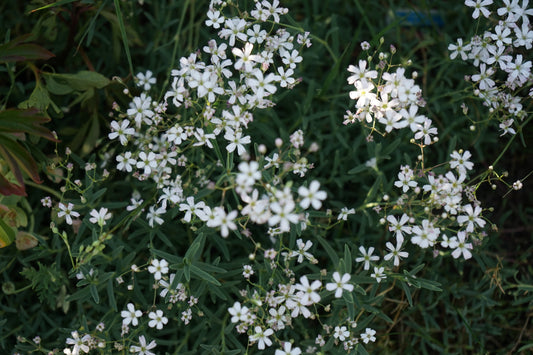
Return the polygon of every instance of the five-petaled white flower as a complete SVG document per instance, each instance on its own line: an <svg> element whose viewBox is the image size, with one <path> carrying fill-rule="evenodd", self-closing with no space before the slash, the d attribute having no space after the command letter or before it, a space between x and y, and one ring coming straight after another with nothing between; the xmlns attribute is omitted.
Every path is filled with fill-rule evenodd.
<svg viewBox="0 0 533 355"><path fill-rule="evenodd" d="M164 316L163 311L159 310L156 310L156 312L150 312L147 316L151 319L148 324L151 328L157 327L158 331L162 329L164 325L168 323L168 318Z"/></svg>
<svg viewBox="0 0 533 355"><path fill-rule="evenodd" d="M379 256L372 256L372 255L374 251L374 247L369 247L367 252L363 245L358 248L362 255L362 257L358 257L354 260L357 262L364 262L364 270L369 270L371 261L377 261L379 260Z"/></svg>
<svg viewBox="0 0 533 355"><path fill-rule="evenodd" d="M273 330L269 328L269 329L264 330L259 326L254 327L255 333L249 336L250 341L254 342L257 341L257 345L259 350L264 350L266 346L268 346L272 345L272 342L268 337L273 334Z"/></svg>
<svg viewBox="0 0 533 355"><path fill-rule="evenodd" d="M73 221L72 222L72 217L78 217L80 216L78 212L74 211L73 210L74 206L72 203L68 203L66 207L63 203L59 203L59 207L60 211L58 213L58 217L60 218L64 216L67 223L67 224L72 225Z"/></svg>
<svg viewBox="0 0 533 355"><path fill-rule="evenodd" d="M326 284L326 290L331 291L335 290L335 296L336 298L340 298L342 296L343 290L347 290L349 292L353 291L354 287L354 285L348 283L350 279L350 274L346 273L341 277L339 272L334 272L332 276L334 281L335 282Z"/></svg>
<svg viewBox="0 0 533 355"><path fill-rule="evenodd" d="M156 343L153 339L148 345L144 336L145 335L141 335L139 338L139 346L134 345L130 346L130 352L135 353L138 355L155 355L155 353L148 351L156 347Z"/></svg>
<svg viewBox="0 0 533 355"><path fill-rule="evenodd" d="M319 191L320 185L318 181L314 180L310 183L309 188L303 187L305 186L300 186L298 190L299 195L304 198L300 202L300 206L306 210L311 204L314 209L320 209L322 205L322 200L326 199L327 195L325 191Z"/></svg>
<svg viewBox="0 0 533 355"><path fill-rule="evenodd" d="M99 226L103 226L106 224L106 220L110 219L113 215L110 213L108 213L108 209L104 207L103 207L99 210L93 209L90 213L91 217L89 221L94 224L98 224Z"/></svg>
<svg viewBox="0 0 533 355"><path fill-rule="evenodd" d="M148 271L153 274L154 274L154 278L155 280L159 280L162 278L162 274L167 274L169 270L168 266L168 262L164 259L159 260L157 259L153 259L150 266L148 267Z"/></svg>
<svg viewBox="0 0 533 355"><path fill-rule="evenodd" d="M121 316L123 319L122 324L125 325L129 325L130 323L134 326L138 326L138 318L142 316L142 311L138 310L136 310L134 304L132 303L128 303L127 306L127 310L125 310L121 311Z"/></svg>

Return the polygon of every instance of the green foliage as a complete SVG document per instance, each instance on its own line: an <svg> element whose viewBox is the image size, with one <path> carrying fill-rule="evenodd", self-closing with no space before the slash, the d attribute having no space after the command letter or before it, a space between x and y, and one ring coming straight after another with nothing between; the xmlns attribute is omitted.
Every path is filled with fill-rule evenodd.
<svg viewBox="0 0 533 355"><path fill-rule="evenodd" d="M33 267L26 267L19 273L26 278L30 283L32 288L36 293L40 302L53 309L62 306L65 313L68 311L68 304L61 303L59 298L61 294L61 290L65 287L66 281L65 275L53 264L47 266L37 262L38 270Z"/></svg>

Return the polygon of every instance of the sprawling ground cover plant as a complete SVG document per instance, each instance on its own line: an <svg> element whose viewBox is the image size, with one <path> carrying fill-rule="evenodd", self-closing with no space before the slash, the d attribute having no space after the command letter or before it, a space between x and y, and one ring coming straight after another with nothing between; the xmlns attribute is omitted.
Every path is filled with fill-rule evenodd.
<svg viewBox="0 0 533 355"><path fill-rule="evenodd" d="M50 181L41 185L26 180L27 197L13 194L20 178L5 170L1 203L2 272L1 347L12 353L273 353L462 352L521 351L531 347L528 308L532 302L528 234L521 254L508 246L498 249L498 219L506 200L487 198L500 188L508 197L524 191L529 171L506 172L505 158L526 146L531 96L529 9L527 1L467 1L450 10L450 16L463 13L469 40L447 38L441 28L445 9L409 8L387 3L390 13L355 0L355 6L317 1L291 5L273 1L238 2L213 0L206 2L132 3L78 2L37 6L34 12L43 14L34 29L48 29L40 40L58 39L57 18L70 25L64 53L75 40L84 66L71 67L61 55L54 63L45 48L17 40L0 49L8 82L4 107L34 108L51 117L55 136L39 125L27 131L56 141L54 149L40 141L30 152L42 158L43 173ZM520 204L518 230L527 230L530 207ZM1 156L13 171L31 161ZM113 43L114 53L108 62L101 60L102 45ZM154 37L144 42L142 27L153 28ZM0 127L21 140L20 132L0 123ZM337 33L352 28L351 42ZM28 67L36 77L20 79ZM177 21L169 17L170 9L181 15ZM99 27L112 29L111 40ZM11 63L29 63L23 69Z"/></svg>

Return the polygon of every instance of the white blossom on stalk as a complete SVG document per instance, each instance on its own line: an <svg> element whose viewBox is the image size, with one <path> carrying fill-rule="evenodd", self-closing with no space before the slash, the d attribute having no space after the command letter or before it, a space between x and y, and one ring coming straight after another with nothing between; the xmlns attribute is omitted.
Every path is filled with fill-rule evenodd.
<svg viewBox="0 0 533 355"><path fill-rule="evenodd" d="M151 119L155 114L150 108L152 104L152 99L143 92L140 97L134 97L130 104L130 108L126 112L128 116L133 117L136 123L137 127L140 127L142 122L149 125L153 123Z"/></svg>
<svg viewBox="0 0 533 355"><path fill-rule="evenodd" d="M234 219L237 217L238 213L237 211L231 211L227 214L223 207L215 207L213 211L214 211L214 219L210 221L209 218L207 225L211 227L220 227L222 237L226 238L229 234L229 230L236 230L238 226L234 223Z"/></svg>
<svg viewBox="0 0 533 355"><path fill-rule="evenodd" d="M297 256L297 262L302 264L304 257L310 261L314 260L315 259L313 255L311 253L307 252L311 247L313 245L312 241L308 240L304 243L301 239L297 239L296 243L299 250L295 251L291 251L289 255L290 259Z"/></svg>
<svg viewBox="0 0 533 355"><path fill-rule="evenodd" d="M74 346L71 352L73 354L79 354L81 349L84 353L89 353L90 349L87 343L91 340L91 336L89 334L85 334L81 339L77 331L72 331L71 334L72 338L67 338L66 340L66 344L70 345L74 345Z"/></svg>
<svg viewBox="0 0 533 355"><path fill-rule="evenodd" d="M153 339L148 345L144 336L145 335L141 335L140 337L139 335L139 346L134 345L130 346L130 352L139 355L154 355L156 354L150 351L148 351L156 347L157 343Z"/></svg>
<svg viewBox="0 0 533 355"><path fill-rule="evenodd" d="M89 221L94 224L99 224L97 225L102 226L106 224L106 220L110 219L113 215L110 213L108 213L108 209L104 207L103 207L99 210L93 209L90 213L91 217Z"/></svg>
<svg viewBox="0 0 533 355"><path fill-rule="evenodd" d="M334 330L334 331L333 335L335 339L339 339L340 341L344 341L350 334L350 332L348 331L346 326L341 326L343 327L336 326Z"/></svg>
<svg viewBox="0 0 533 355"><path fill-rule="evenodd" d="M311 204L314 209L320 209L322 205L322 200L325 200L327 196L326 192L322 191L319 191L320 185L318 181L314 180L310 183L309 188L302 186L299 187L298 192L301 197L303 197L302 201L300 201L300 206L306 210Z"/></svg>
<svg viewBox="0 0 533 355"><path fill-rule="evenodd" d="M466 232L462 231L458 231L457 236L456 249L452 252L452 256L456 259L462 254L465 260L467 260L471 258L473 254L469 251L474 248L473 247L471 243L467 243L466 240L467 236Z"/></svg>
<svg viewBox="0 0 533 355"><path fill-rule="evenodd" d="M363 332L360 336L363 342L366 344L370 342L375 342L376 338L375 336L376 332L376 331L370 328L366 328L364 334Z"/></svg>
<svg viewBox="0 0 533 355"><path fill-rule="evenodd" d="M130 323L134 326L138 326L138 318L142 316L142 311L138 310L136 310L134 304L132 303L128 303L127 306L127 310L125 310L121 311L121 316L123 319L122 323L124 324L122 325L129 325Z"/></svg>
<svg viewBox="0 0 533 355"><path fill-rule="evenodd" d="M283 347L282 351L281 349L276 350L274 355L299 355L302 353L300 348L298 347L292 348L292 344L290 342L286 341L287 342L283 342Z"/></svg>
<svg viewBox="0 0 533 355"><path fill-rule="evenodd" d="M334 281L335 282L326 284L326 290L331 291L335 290L335 297L339 299L342 295L344 289L345 290L349 292L352 292L354 288L354 285L348 283L350 279L350 274L346 273L341 277L339 272L334 272L332 276Z"/></svg>
<svg viewBox="0 0 533 355"><path fill-rule="evenodd" d="M72 222L72 217L79 217L80 215L79 213L73 210L74 206L72 203L68 203L66 207L63 203L59 203L59 207L60 211L58 213L58 217L60 218L64 216L67 223L67 224L72 225L73 221Z"/></svg>
<svg viewBox="0 0 533 355"><path fill-rule="evenodd" d="M298 214L292 213L295 207L295 203L291 200L289 200L283 205L277 202L271 203L270 208L273 214L268 221L269 225L272 226L279 224L281 231L286 232L290 231L290 223L297 224L299 220Z"/></svg>
<svg viewBox="0 0 533 355"><path fill-rule="evenodd" d="M374 247L369 247L367 252L363 245L358 248L362 255L362 257L358 257L354 260L357 262L364 262L364 270L369 270L371 261L377 261L379 260L379 256L374 256L372 255L374 251Z"/></svg>
<svg viewBox="0 0 533 355"><path fill-rule="evenodd" d="M485 226L486 222L479 216L482 211L481 207L477 206L473 207L470 203L469 205L463 206L463 212L467 214L463 215L459 215L457 218L457 221L461 226L468 222L466 230L468 232L473 232L476 223L481 229Z"/></svg>
<svg viewBox="0 0 533 355"><path fill-rule="evenodd" d="M399 266L400 258L404 258L408 257L409 254L407 252L401 251L402 244L403 240L403 237L401 240L397 239L397 242L395 247L391 242L386 242L386 247L389 249L390 253L384 256L384 260L389 261L387 260L393 259L393 262L394 266Z"/></svg>
<svg viewBox="0 0 533 355"><path fill-rule="evenodd" d="M245 149L244 144L248 144L252 142L250 136L246 136L242 137L242 131L238 130L235 131L227 127L224 137L230 143L226 146L226 150L231 153L236 149L239 156L240 156L246 152L246 147Z"/></svg>
<svg viewBox="0 0 533 355"><path fill-rule="evenodd" d="M155 280L159 280L162 278L162 274L167 274L169 270L168 266L168 262L164 259L159 260L157 259L153 259L150 266L148 267L148 271L153 274L154 274L154 278Z"/></svg>
<svg viewBox="0 0 533 355"><path fill-rule="evenodd" d="M302 304L306 305L310 305L316 303L318 303L321 299L319 295L316 291L321 287L322 283L318 280L313 281L311 284L305 275L300 278L300 283L295 284L295 289L303 292L303 296L301 299Z"/></svg>
<svg viewBox="0 0 533 355"><path fill-rule="evenodd" d="M272 329L268 328L269 329L263 330L260 326L256 326L254 329L255 333L249 336L250 341L253 342L257 342L258 349L260 350L264 350L266 346L271 346L272 342L268 337L274 333Z"/></svg>
<svg viewBox="0 0 533 355"><path fill-rule="evenodd" d="M121 122L119 124L116 120L111 122L111 126L112 132L108 134L109 139L114 139L118 137L121 144L125 146L127 144L128 140L128 136L135 134L135 129L131 127L128 127L130 122L129 120L125 119Z"/></svg>
<svg viewBox="0 0 533 355"><path fill-rule="evenodd" d="M190 222L193 214L195 215L203 221L207 221L207 215L204 210L205 206L205 202L201 201L197 203L194 202L194 196L190 196L186 198L186 203L182 203L178 206L180 211L185 211L184 222Z"/></svg>
<svg viewBox="0 0 533 355"><path fill-rule="evenodd" d="M132 172L134 166L136 166L137 162L136 160L132 158L132 154L129 150L124 153L119 155L117 155L116 160L118 162L117 167L118 170L123 171Z"/></svg>
<svg viewBox="0 0 533 355"><path fill-rule="evenodd" d="M253 49L253 44L247 42L242 50L238 48L232 48L232 52L235 56L239 58L235 63L234 66L237 71L244 67L244 72L250 72L253 68L253 62L261 62L261 56L257 55L251 54Z"/></svg>
<svg viewBox="0 0 533 355"><path fill-rule="evenodd" d="M156 310L156 312L151 312L147 315L150 319L148 326L152 328L156 327L159 331L160 330L164 328L162 327L168 323L168 318L164 316L163 311L161 310Z"/></svg>
<svg viewBox="0 0 533 355"><path fill-rule="evenodd" d="M232 323L238 323L239 321L243 322L247 320L249 312L249 309L245 306L241 306L240 302L235 302L232 307L228 308L228 311L232 317L231 320Z"/></svg>

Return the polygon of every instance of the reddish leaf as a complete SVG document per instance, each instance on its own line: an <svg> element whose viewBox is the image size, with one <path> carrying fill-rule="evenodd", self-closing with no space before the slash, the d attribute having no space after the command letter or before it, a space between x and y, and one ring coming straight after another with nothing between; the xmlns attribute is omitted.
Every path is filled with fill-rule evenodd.
<svg viewBox="0 0 533 355"><path fill-rule="evenodd" d="M38 110L33 108L31 109L10 109L0 112L0 135L2 132L17 133L27 133L39 136L58 143L58 141L51 131L40 125L49 121L50 119L41 115Z"/></svg>
<svg viewBox="0 0 533 355"><path fill-rule="evenodd" d="M30 35L23 35L7 43L0 46L0 62L15 62L35 60L47 60L55 56L55 55L43 47L32 43L26 43Z"/></svg>
<svg viewBox="0 0 533 355"><path fill-rule="evenodd" d="M0 194L5 196L14 195L25 196L28 194L26 194L24 185L20 186L9 182L1 173L0 176Z"/></svg>
<svg viewBox="0 0 533 355"><path fill-rule="evenodd" d="M30 176L31 179L37 183L43 182L39 178L37 165L35 161L27 150L19 143L4 136L0 135L0 153L7 162L16 178L19 183L23 186L23 179L21 169Z"/></svg>

